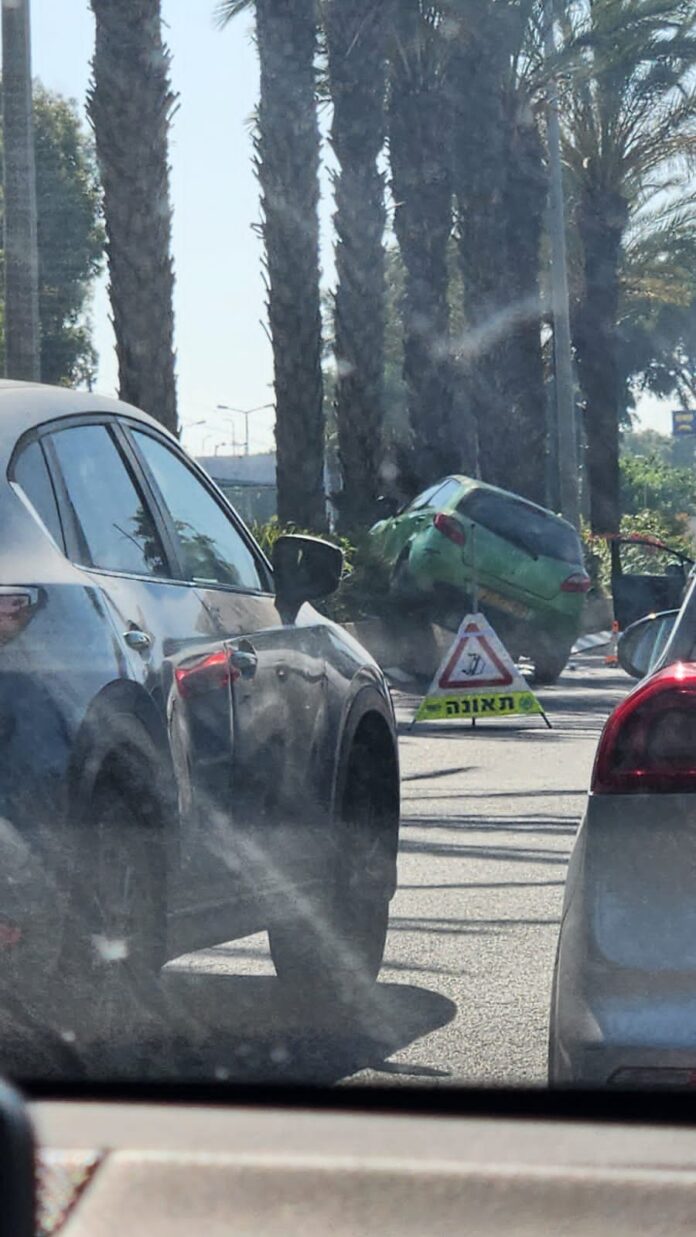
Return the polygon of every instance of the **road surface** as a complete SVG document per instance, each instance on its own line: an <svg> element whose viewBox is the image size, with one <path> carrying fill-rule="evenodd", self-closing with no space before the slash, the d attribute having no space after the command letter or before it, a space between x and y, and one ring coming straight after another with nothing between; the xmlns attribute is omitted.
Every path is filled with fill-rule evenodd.
<svg viewBox="0 0 696 1237"><path fill-rule="evenodd" d="M194 1072L247 1080L454 1082L544 1084L549 991L567 859L582 811L598 736L605 717L631 684L623 673L605 668L599 653L578 658L556 686L539 692L554 727L548 732L539 719L480 724L475 732L463 723L407 727L418 698L399 692L396 698L402 733L403 812L398 891L393 906L384 969L375 997L355 1025L287 1010L280 1000L264 935L178 960L170 969L171 992L196 1027L191 1067Z"/></svg>

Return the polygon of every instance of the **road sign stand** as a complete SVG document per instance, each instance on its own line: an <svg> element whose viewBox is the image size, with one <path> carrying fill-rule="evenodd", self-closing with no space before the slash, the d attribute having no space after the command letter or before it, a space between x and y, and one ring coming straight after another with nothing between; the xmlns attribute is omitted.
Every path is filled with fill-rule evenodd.
<svg viewBox="0 0 696 1237"><path fill-rule="evenodd" d="M540 716L549 730L552 725L544 709L521 675L504 646L483 614L475 612L463 618L452 645L443 659L411 722L410 729L419 721L449 720L470 721L473 730L477 721L516 716Z"/></svg>

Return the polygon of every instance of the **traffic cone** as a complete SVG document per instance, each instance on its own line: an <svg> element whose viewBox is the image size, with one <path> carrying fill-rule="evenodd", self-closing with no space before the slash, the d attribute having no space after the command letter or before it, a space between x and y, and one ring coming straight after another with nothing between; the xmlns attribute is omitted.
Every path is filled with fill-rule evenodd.
<svg viewBox="0 0 696 1237"><path fill-rule="evenodd" d="M618 666L619 664L617 652L618 642L619 625L617 621L613 620L611 628L611 637L608 651L603 662L607 666Z"/></svg>

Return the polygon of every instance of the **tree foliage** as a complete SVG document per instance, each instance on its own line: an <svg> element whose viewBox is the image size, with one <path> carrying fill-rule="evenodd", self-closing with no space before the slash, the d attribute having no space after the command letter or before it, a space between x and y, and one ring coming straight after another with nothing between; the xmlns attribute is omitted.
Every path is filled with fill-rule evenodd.
<svg viewBox="0 0 696 1237"><path fill-rule="evenodd" d="M694 154L696 110L694 16L690 0L578 0L563 11L567 54L574 59L563 96L564 150L574 211L570 217L580 242L582 274L573 316L573 332L584 405L592 527L598 534L619 528L619 427L626 389L627 365L620 323L623 274L631 281L631 256L639 258L638 295L652 297L659 285L664 296L666 284L660 279L664 241L684 224L685 199L680 202L680 178Z"/></svg>
<svg viewBox="0 0 696 1237"><path fill-rule="evenodd" d="M44 382L71 385L90 384L95 376L97 359L93 344L89 308L92 285L102 266L105 240L100 214L101 198L93 141L81 121L75 103L36 84L34 91L34 127L37 191L39 266L39 308L41 332L41 375Z"/></svg>

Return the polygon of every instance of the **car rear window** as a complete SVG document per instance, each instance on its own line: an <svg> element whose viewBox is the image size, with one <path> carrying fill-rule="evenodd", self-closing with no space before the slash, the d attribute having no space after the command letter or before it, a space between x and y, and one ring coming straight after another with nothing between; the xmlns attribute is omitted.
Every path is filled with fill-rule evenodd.
<svg viewBox="0 0 696 1237"><path fill-rule="evenodd" d="M522 500L481 490L476 490L463 498L458 505L459 512L492 532L533 555L551 557L566 563L583 564L583 555L579 537L572 527L551 513L547 513Z"/></svg>

